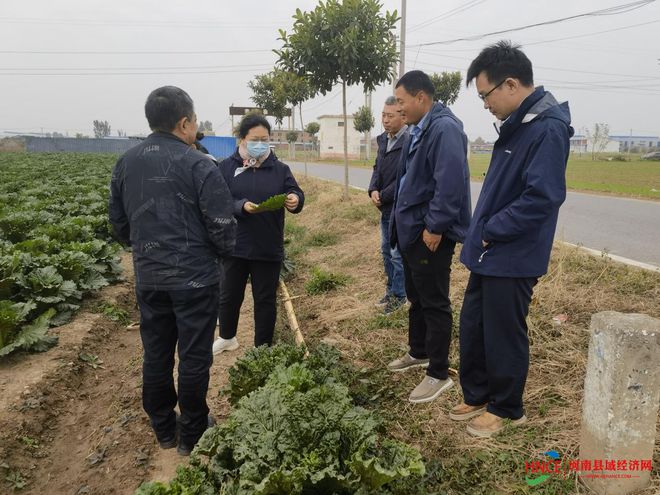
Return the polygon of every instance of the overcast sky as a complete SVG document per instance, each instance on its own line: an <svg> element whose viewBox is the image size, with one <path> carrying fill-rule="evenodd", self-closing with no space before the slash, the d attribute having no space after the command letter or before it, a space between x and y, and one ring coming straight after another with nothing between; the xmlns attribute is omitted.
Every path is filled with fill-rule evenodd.
<svg viewBox="0 0 660 495"><path fill-rule="evenodd" d="M254 76L271 70L277 58L270 50L280 48L278 28L290 30L294 9L311 10L318 2L310 0L198 0L191 2L164 0L23 0L19 2L0 0L0 131L83 133L92 135L92 120L109 120L113 135L120 129L134 135L149 132L142 108L149 91L163 85L179 85L193 97L199 118L212 121L217 134L230 133L229 105L253 106L247 84ZM622 14L592 16L482 39L424 46L420 44L479 35L627 4L635 0L407 0L406 68L435 72L460 70L462 75L483 46L503 38L520 43L534 64L536 85L542 84L561 101L569 100L576 132L599 121L609 124L611 134L659 135L660 131L660 0ZM469 138L495 139L491 115L484 110L474 87L463 87L458 101L451 107L464 124ZM341 113L341 92L339 87L306 103L302 109L306 123L323 114ZM351 114L365 101L362 88L355 86L348 89L348 109ZM392 92L391 84L379 88L373 96L374 113L379 116L384 99ZM384 10L401 10L401 0L383 0ZM377 117L376 131L383 130Z"/></svg>

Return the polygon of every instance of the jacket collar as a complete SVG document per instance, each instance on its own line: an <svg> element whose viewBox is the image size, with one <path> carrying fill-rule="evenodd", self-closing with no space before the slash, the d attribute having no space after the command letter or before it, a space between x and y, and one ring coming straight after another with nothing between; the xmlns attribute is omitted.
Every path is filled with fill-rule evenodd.
<svg viewBox="0 0 660 495"><path fill-rule="evenodd" d="M266 168L275 166L275 161L278 160L273 150L272 149L268 156L264 162L262 162L258 168ZM239 167L243 167L243 158L241 157L237 147L234 153L231 157L233 160L237 162Z"/></svg>
<svg viewBox="0 0 660 495"><path fill-rule="evenodd" d="M499 129L497 125L496 126L499 136L498 140L505 140L515 132L521 124L531 121L536 117L527 116L529 110L540 100L544 97L546 93L543 86L539 86L526 98L523 101L517 109L509 115L507 119L500 124Z"/></svg>
<svg viewBox="0 0 660 495"><path fill-rule="evenodd" d="M177 141L187 146L190 146L181 139L175 135L174 134L162 131L155 131L148 137L160 137Z"/></svg>

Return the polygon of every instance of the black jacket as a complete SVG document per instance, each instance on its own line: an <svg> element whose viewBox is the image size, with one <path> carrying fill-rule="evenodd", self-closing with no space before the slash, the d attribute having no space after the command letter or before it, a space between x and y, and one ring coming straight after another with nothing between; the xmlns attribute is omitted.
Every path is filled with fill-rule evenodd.
<svg viewBox="0 0 660 495"><path fill-rule="evenodd" d="M387 131L377 137L378 150L368 191L369 197L373 191L379 191L381 203L380 209L384 213L388 213L391 211L395 195L397 169L401 158L402 145L408 133L403 133L395 143L389 153L387 150Z"/></svg>
<svg viewBox="0 0 660 495"><path fill-rule="evenodd" d="M233 252L233 257L265 261L282 261L284 257L284 209L260 213L245 213L243 209L244 204L249 201L257 204L275 195L293 193L299 196L299 206L291 213L300 213L304 204L304 194L298 185L289 167L278 159L273 153L258 167L243 168L243 161L237 150L234 154L220 163L219 167L228 185L234 199L234 214L238 221L237 241Z"/></svg>
<svg viewBox="0 0 660 495"><path fill-rule="evenodd" d="M113 171L109 204L109 217L118 238L132 247L137 287L155 290L178 290L205 287L219 282L218 257L230 255L234 247L236 232L236 221L233 217L231 195L221 173L213 161L172 134L155 132L142 142L125 153L118 161Z"/></svg>

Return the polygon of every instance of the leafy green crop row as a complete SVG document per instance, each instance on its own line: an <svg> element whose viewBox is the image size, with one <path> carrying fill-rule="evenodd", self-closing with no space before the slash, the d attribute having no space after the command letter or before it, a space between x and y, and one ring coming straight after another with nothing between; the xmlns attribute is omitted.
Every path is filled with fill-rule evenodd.
<svg viewBox="0 0 660 495"><path fill-rule="evenodd" d="M0 357L16 350L45 350L56 343L56 337L46 333L50 326L61 325L70 319L84 294L98 289L117 279L121 271L118 261L119 246L111 240L111 228L107 219L108 184L115 157L111 155L71 154L29 154L8 153L0 155Z"/></svg>
<svg viewBox="0 0 660 495"><path fill-rule="evenodd" d="M312 351L308 359L304 359L304 349L279 344L271 348L264 347L249 351L230 371L229 395L236 408L225 422L207 431L194 450L189 467L180 467L171 483L146 483L137 490L136 495L231 494L235 495L342 494L393 494L390 483L412 476L423 475L425 470L420 453L412 447L383 435L381 421L377 415L354 404L344 379L351 380L351 368L340 362L340 354L336 349L323 345Z"/></svg>

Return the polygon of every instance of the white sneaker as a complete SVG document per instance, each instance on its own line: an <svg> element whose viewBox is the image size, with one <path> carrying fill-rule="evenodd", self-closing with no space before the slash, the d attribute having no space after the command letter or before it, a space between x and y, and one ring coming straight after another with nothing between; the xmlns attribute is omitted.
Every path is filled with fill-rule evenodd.
<svg viewBox="0 0 660 495"><path fill-rule="evenodd" d="M214 343L212 348L213 354L218 354L224 351L231 351L235 350L239 348L239 344L236 337L229 339L223 339L222 337L218 337Z"/></svg>

